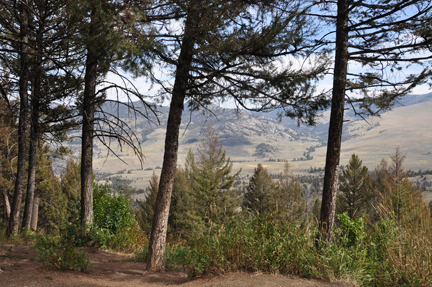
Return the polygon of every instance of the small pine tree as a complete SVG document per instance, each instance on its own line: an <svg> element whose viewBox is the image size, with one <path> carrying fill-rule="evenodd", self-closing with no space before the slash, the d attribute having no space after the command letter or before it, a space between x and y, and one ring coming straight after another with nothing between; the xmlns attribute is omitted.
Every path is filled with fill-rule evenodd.
<svg viewBox="0 0 432 287"><path fill-rule="evenodd" d="M351 219L355 219L369 209L368 206L372 197L370 189L370 182L371 178L368 172L368 167L362 166L362 162L356 154L352 154L349 164L346 168L344 168L339 176L339 188L340 192L337 196L336 209L336 213L339 214L346 212Z"/></svg>
<svg viewBox="0 0 432 287"><path fill-rule="evenodd" d="M432 200L430 201L429 202L428 206L429 208L431 218L432 216Z"/></svg>
<svg viewBox="0 0 432 287"><path fill-rule="evenodd" d="M210 227L224 223L236 214L240 204L240 199L237 193L232 189L235 179L241 170L235 174L231 174L232 170L232 164L229 158L226 160L226 152L223 150L222 145L219 141L216 132L211 125L207 125L206 140L198 147L199 161L195 166L194 171L194 179L193 183L194 195L197 205L197 215L202 218L206 227Z"/></svg>
<svg viewBox="0 0 432 287"><path fill-rule="evenodd" d="M146 233L150 233L152 226L153 217L155 208L156 199L158 191L158 186L159 184L158 177L153 170L153 174L149 182L150 183L149 190L145 202L140 205L140 209L137 215L137 219L141 227Z"/></svg>
<svg viewBox="0 0 432 287"><path fill-rule="evenodd" d="M42 145L38 150L36 177L36 190L35 195L37 192L38 197L37 201L38 205L33 207L33 215L35 222L34 226L32 223L32 229L42 229L49 234L56 234L61 229L67 220L67 209L68 199L62 191L61 184L59 180L56 176L52 168L52 159L50 155L50 150L48 145Z"/></svg>
<svg viewBox="0 0 432 287"><path fill-rule="evenodd" d="M66 163L66 168L64 172L60 175L61 183L61 188L63 193L67 198L67 206L68 222L74 224L78 224L80 220L80 199L81 195L80 190L81 186L80 173L81 169L79 160L76 160L72 158L69 158Z"/></svg>
<svg viewBox="0 0 432 287"><path fill-rule="evenodd" d="M188 240L194 238L203 231L200 227L203 227L202 221L203 220L196 215L195 201L193 196L192 183L191 177L188 173L189 169L180 167L176 169L171 202L170 213L168 221L169 225L169 233ZM188 153L188 158L191 154L193 158L193 153Z"/></svg>
<svg viewBox="0 0 432 287"><path fill-rule="evenodd" d="M281 208L285 208L286 212L286 220L291 223L295 224L299 224L303 220L305 211L305 199L301 195L301 189L300 184L296 182L295 178L290 169L287 161L284 166L284 169L279 179L277 193L275 193L275 203L280 206L276 206L276 211Z"/></svg>
<svg viewBox="0 0 432 287"><path fill-rule="evenodd" d="M399 228L408 222L402 222L410 216L416 216L412 204L418 205L422 198L420 191L408 179L409 170L404 169L403 162L407 156L401 154L399 148L397 148L394 154L390 156L391 162L390 166L383 164L384 160L376 171L376 182L374 186L379 197L378 204L379 202L378 209L385 208L385 214L392 214L398 223ZM381 210L379 215L383 216L383 211Z"/></svg>
<svg viewBox="0 0 432 287"><path fill-rule="evenodd" d="M272 200L272 195L275 191L277 187L267 169L260 164L258 164L254 171L254 173L249 182L249 184L246 188L246 192L243 201L242 206L244 210L251 214L262 214L264 215L270 212L271 205L275 206L276 205L269 202Z"/></svg>

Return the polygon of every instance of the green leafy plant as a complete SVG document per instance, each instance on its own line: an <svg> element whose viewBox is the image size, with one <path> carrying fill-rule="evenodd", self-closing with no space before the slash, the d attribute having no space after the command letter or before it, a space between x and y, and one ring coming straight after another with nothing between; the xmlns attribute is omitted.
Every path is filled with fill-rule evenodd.
<svg viewBox="0 0 432 287"><path fill-rule="evenodd" d="M66 242L78 247L82 247L86 246L93 247L102 247L104 243L103 240L103 236L101 236L101 231L99 231L93 226L83 227L79 225L71 224L67 224L62 234L61 239L64 242Z"/></svg>
<svg viewBox="0 0 432 287"><path fill-rule="evenodd" d="M127 228L132 225L134 220L131 211L131 202L124 192L121 186L118 190L111 190L109 185L98 185L96 184L94 188L94 202L93 206L94 214L94 224L96 227L109 230L111 234L116 234L119 230Z"/></svg>
<svg viewBox="0 0 432 287"><path fill-rule="evenodd" d="M49 266L53 266L60 270L85 271L89 271L90 261L87 256L85 250L77 251L76 247L69 242L65 242L61 243L59 238L52 238L41 236L38 237L34 248L39 251L39 255L38 259L46 265Z"/></svg>
<svg viewBox="0 0 432 287"><path fill-rule="evenodd" d="M350 218L347 212L342 213L336 216L340 223L340 228L335 232L339 234L339 239L344 247L345 246L350 247L365 241L367 235L365 229L366 224L364 215L360 217L356 220Z"/></svg>

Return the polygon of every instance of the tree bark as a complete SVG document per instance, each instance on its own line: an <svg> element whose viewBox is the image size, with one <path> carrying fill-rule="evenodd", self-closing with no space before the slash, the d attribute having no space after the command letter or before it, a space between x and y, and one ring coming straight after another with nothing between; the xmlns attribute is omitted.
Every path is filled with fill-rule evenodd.
<svg viewBox="0 0 432 287"><path fill-rule="evenodd" d="M24 230L28 231L31 226L33 207L34 195L36 183L36 172L37 156L39 140L39 113L41 85L41 75L42 71L41 66L39 60L35 69L34 82L34 92L31 101L32 108L31 123L30 147L29 152L28 176L28 180L26 200L23 219L23 226Z"/></svg>
<svg viewBox="0 0 432 287"><path fill-rule="evenodd" d="M83 104L82 142L81 159L81 225L88 225L93 223L93 196L92 173L93 144L94 130L94 121L96 105L96 87L97 67L98 61L96 55L89 49L87 54L86 65L85 84Z"/></svg>
<svg viewBox="0 0 432 287"><path fill-rule="evenodd" d="M38 218L39 199L39 191L36 189L34 193L33 207L32 210L33 210L31 220L31 225L30 227L31 229L36 231L37 230Z"/></svg>
<svg viewBox="0 0 432 287"><path fill-rule="evenodd" d="M171 200L172 191L176 168L178 148L178 140L182 114L184 107L184 103L189 77L193 54L193 49L195 41L193 34L194 26L194 20L193 13L190 13L186 21L184 35L176 71L175 81L171 100L166 133L164 157L156 203L155 213L153 219L152 229L149 244L149 250L147 264L147 270L156 271L165 271L166 261L166 241L169 211Z"/></svg>
<svg viewBox="0 0 432 287"><path fill-rule="evenodd" d="M38 140L39 134L38 129L39 107L39 99L32 99L32 120L30 142L29 158L28 175L28 180L26 200L24 213L23 220L23 224L24 230L28 231L30 229L33 207L34 194L36 183L36 168L38 145Z"/></svg>
<svg viewBox="0 0 432 287"><path fill-rule="evenodd" d="M344 112L345 94L347 73L348 53L348 20L349 16L348 5L348 0L338 0L338 11L336 27L336 49L334 75L332 101L327 148L325 172L320 221L319 228L321 238L330 241L332 240L335 217L335 211L338 175L338 168L340 160L341 142Z"/></svg>
<svg viewBox="0 0 432 287"><path fill-rule="evenodd" d="M19 226L22 197L25 180L26 146L26 140L28 116L28 89L29 69L28 28L29 20L27 8L28 3L21 1L20 10L21 8L21 18L20 37L21 43L20 56L21 70L20 68L19 83L20 107L18 135L19 135L18 144L18 149L17 172L10 218L7 233L7 237L14 235L17 231Z"/></svg>
<svg viewBox="0 0 432 287"><path fill-rule="evenodd" d="M11 212L11 210L9 198L7 191L8 190L3 189L3 195L5 206L5 218L8 222L9 221Z"/></svg>

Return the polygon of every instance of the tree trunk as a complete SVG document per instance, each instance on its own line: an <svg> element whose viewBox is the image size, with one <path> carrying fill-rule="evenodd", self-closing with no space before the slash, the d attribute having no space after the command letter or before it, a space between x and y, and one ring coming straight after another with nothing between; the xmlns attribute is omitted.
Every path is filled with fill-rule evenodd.
<svg viewBox="0 0 432 287"><path fill-rule="evenodd" d="M93 196L92 173L93 144L94 130L94 121L96 105L96 88L97 66L98 61L96 56L90 49L87 54L86 65L85 84L83 104L82 142L81 159L81 225L88 225L93 223Z"/></svg>
<svg viewBox="0 0 432 287"><path fill-rule="evenodd" d="M336 50L333 87L332 102L327 149L324 182L321 211L320 225L319 226L321 238L331 241L332 237L335 218L335 211L338 175L338 169L340 158L342 130L343 125L345 94L347 72L348 54L348 0L338 0L338 11L336 29Z"/></svg>
<svg viewBox="0 0 432 287"><path fill-rule="evenodd" d="M39 191L36 189L34 193L33 208L32 216L31 221L31 229L36 231L37 229L38 217L39 199Z"/></svg>
<svg viewBox="0 0 432 287"><path fill-rule="evenodd" d="M20 58L21 66L19 78L20 111L18 133L19 137L18 142L18 149L17 172L11 213L7 235L9 237L15 234L19 227L20 213L23 190L25 181L26 145L26 140L28 116L28 80L29 76L28 33L28 25L29 21L27 4L22 1L20 6L21 10L21 20L20 35L21 41Z"/></svg>
<svg viewBox="0 0 432 287"><path fill-rule="evenodd" d="M8 190L3 189L3 195L5 206L5 218L7 221L8 222L10 218L11 210L9 198L7 191Z"/></svg>
<svg viewBox="0 0 432 287"><path fill-rule="evenodd" d="M177 159L179 131L188 81L193 54L193 48L195 41L193 35L193 30L194 23L193 16L189 13L185 26L185 31L182 44L176 71L175 81L170 106L165 142L165 147L163 165L160 178L155 211L149 245L149 249L147 265L147 270L156 271L165 271L166 247L166 238L167 232L169 211L171 199L173 183L175 175Z"/></svg>
<svg viewBox="0 0 432 287"><path fill-rule="evenodd" d="M33 204L35 187L36 183L36 164L37 160L38 140L38 130L39 104L39 99L32 99L32 103L33 108L32 113L32 121L30 143L29 157L28 176L28 180L26 200L23 220L23 224L24 230L28 231L30 228L33 209ZM35 101L38 103L33 103Z"/></svg>
<svg viewBox="0 0 432 287"><path fill-rule="evenodd" d="M29 153L28 176L28 180L26 200L23 219L23 226L24 230L28 231L31 226L33 207L34 195L36 183L36 172L37 156L39 140L39 112L40 100L41 78L41 63L39 62L35 70L34 87L34 93L31 100L32 109L31 122L30 148Z"/></svg>

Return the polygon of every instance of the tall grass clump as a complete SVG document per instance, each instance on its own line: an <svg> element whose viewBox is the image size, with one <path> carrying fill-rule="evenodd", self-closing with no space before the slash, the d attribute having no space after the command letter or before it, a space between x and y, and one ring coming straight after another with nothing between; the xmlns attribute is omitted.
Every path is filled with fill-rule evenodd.
<svg viewBox="0 0 432 287"><path fill-rule="evenodd" d="M364 229L364 218L352 222L347 216L344 224L341 229L337 231L338 239L336 243L330 245L324 242L318 242L318 249L316 249L316 229L302 228L292 225L284 225L277 222L270 217L257 217L248 220L232 222L217 229L210 230L196 240L190 242L187 254L183 254L183 263L190 276L197 276L207 274L217 274L229 271L245 271L254 272L259 271L284 274L294 274L311 278L323 278L333 280L343 279L361 283L369 281L367 269L366 235Z"/></svg>
<svg viewBox="0 0 432 287"><path fill-rule="evenodd" d="M167 263L180 266L188 272L189 276L214 275L232 271L263 272L284 274L331 280L344 280L360 286L431 286L432 264L432 226L428 208L414 192L409 194L405 207L410 211L399 215L388 208L395 202L384 200L381 209L382 218L372 229L366 228L366 216L353 220L345 213L338 216L339 227L335 230L334 242L317 241L317 232L315 228L284 225L270 217L257 217L241 221L234 221L218 228L211 229L198 238L187 242L180 241L170 244L167 248Z"/></svg>
<svg viewBox="0 0 432 287"><path fill-rule="evenodd" d="M379 207L379 211L382 218L372 236L376 241L375 251L376 261L380 263L375 266L376 273L373 281L375 285L400 286L432 286L432 220L430 214L429 207L424 203L419 191L412 188L412 184L407 181L396 186L393 192L382 195L382 203Z"/></svg>

